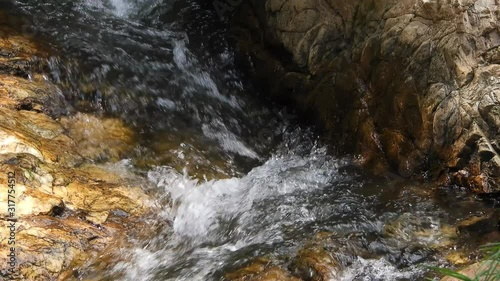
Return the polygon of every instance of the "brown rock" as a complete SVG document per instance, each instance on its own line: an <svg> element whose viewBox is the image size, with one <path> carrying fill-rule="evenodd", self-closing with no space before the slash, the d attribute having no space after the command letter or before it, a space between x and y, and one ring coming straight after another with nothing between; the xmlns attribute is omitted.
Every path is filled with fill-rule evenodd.
<svg viewBox="0 0 500 281"><path fill-rule="evenodd" d="M401 215L396 219L384 225L384 234L388 239L393 239L403 246L414 243L425 244L427 247L435 249L444 249L453 245L458 236L456 227L444 224L435 225L425 217L421 217L415 216L409 213L406 213Z"/></svg>
<svg viewBox="0 0 500 281"><path fill-rule="evenodd" d="M336 254L340 252L353 255L361 255L355 245L347 245L351 243L339 237L334 233L324 232L318 233L300 249L289 265L289 270L296 276L305 281L318 281L335 280L339 278L338 274L342 271L342 266Z"/></svg>
<svg viewBox="0 0 500 281"><path fill-rule="evenodd" d="M120 120L99 118L85 114L77 114L70 117L63 97L58 89L38 75L31 59L32 55L40 55L36 46L28 39L5 27L6 15L0 14L0 126L0 174L15 173L15 200L16 237L17 271L16 280L54 280L63 273L67 275L68 270L96 257L109 246L125 240L126 235L139 235L134 229L139 229L142 235L147 235L152 227L140 219L152 210L149 198L135 182L105 168L85 163L97 160L118 160L133 144L133 133ZM6 237L10 237L9 225L12 211L7 208L9 184L7 177L3 175L0 179L0 244L7 245ZM0 250L0 270L3 274L7 268L7 255L11 248L2 246Z"/></svg>
<svg viewBox="0 0 500 281"><path fill-rule="evenodd" d="M119 160L130 149L133 142L133 134L131 130L125 126L123 122L117 119L100 119L95 116L79 113L74 116L67 118L63 118L61 122L74 142L77 143L79 154L88 159L103 160Z"/></svg>
<svg viewBox="0 0 500 281"><path fill-rule="evenodd" d="M243 275L235 280L231 274L227 279L235 281L298 281L302 280L293 276L289 273L282 269L278 267L269 267L269 268L261 270L258 273L254 274Z"/></svg>
<svg viewBox="0 0 500 281"><path fill-rule="evenodd" d="M251 281L299 281L301 280L297 278L292 276L288 273L282 269L277 267L273 267L266 270L254 277L248 280Z"/></svg>
<svg viewBox="0 0 500 281"><path fill-rule="evenodd" d="M271 264L271 261L267 259L263 258L258 258L250 264L233 272L232 272L225 274L225 278L229 280L244 280L255 276L261 273L267 269Z"/></svg>
<svg viewBox="0 0 500 281"><path fill-rule="evenodd" d="M356 1L326 0L308 1L252 0L250 5L241 4L240 8L249 20L234 20L240 34L247 34L241 40L242 51L251 54L289 53L294 64L287 61L286 56L267 60L256 60L256 69L265 69L266 61L282 60L283 70L271 72L260 71L255 74L266 73L262 79L271 83L281 80L289 71L313 78L295 87L296 91L274 89L270 92L297 104L297 108L314 113L340 151L359 154L366 158L365 163L372 168L389 167L406 177L430 170L434 177L450 172L449 180L443 184L458 184L466 186L477 192L493 192L499 190L500 183L499 110L500 77L498 52L500 44L499 23L500 3L484 0L455 2L411 0ZM467 177L453 175L462 170L468 171Z"/></svg>
<svg viewBox="0 0 500 281"><path fill-rule="evenodd" d="M491 269L492 274L484 276L483 276L477 280L494 280L490 278L494 278L498 277L498 273L500 269L498 262L488 261L484 261L486 262L481 262L471 265L460 271L458 272L461 274L472 279L477 277L480 273L485 271L486 270ZM451 277L448 276L441 279L441 281L453 281L460 280L455 278Z"/></svg>
<svg viewBox="0 0 500 281"><path fill-rule="evenodd" d="M339 263L334 256L321 247L316 246L312 247L307 247L299 251L299 252L290 266L290 269L294 275L299 277L303 280L308 281L321 281L334 280L339 277L337 275L340 268Z"/></svg>

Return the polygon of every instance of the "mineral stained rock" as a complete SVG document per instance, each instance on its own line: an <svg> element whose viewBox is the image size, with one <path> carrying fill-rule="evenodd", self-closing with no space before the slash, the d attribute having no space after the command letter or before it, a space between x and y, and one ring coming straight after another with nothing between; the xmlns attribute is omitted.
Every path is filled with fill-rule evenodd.
<svg viewBox="0 0 500 281"><path fill-rule="evenodd" d="M60 90L37 72L37 67L44 55L29 38L8 27L4 15L0 14L0 245L0 279L7 280L55 280L64 272L71 272L74 267L90 260L107 248L123 241L136 229L147 230L142 219L152 210L152 202L142 189L119 174L92 163L103 160L119 160L125 151L131 147L133 133L119 120L108 118L104 119L82 113L72 114ZM15 258L12 267L14 274L10 274L11 248L14 248Z"/></svg>
<svg viewBox="0 0 500 281"><path fill-rule="evenodd" d="M500 2L492 0L465 0L461 1L421 0L253 0L241 5L232 23L241 50L253 57L254 72L264 83L275 97L293 102L299 108L316 116L341 152L359 153L367 166L379 171L392 170L405 177L420 176L424 172L446 184L457 184L469 187L478 193L499 191L500 159L500 102Z"/></svg>

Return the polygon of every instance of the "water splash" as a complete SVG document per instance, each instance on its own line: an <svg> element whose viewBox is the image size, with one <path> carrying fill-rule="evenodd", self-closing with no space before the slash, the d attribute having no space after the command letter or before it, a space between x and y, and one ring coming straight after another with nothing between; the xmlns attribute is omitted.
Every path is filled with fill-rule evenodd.
<svg viewBox="0 0 500 281"><path fill-rule="evenodd" d="M306 197L308 193L319 190L335 182L349 180L348 176L338 172L339 168L348 164L348 160L338 160L328 157L324 148L313 148L309 154L302 156L292 153L272 157L261 166L255 168L244 177L202 182L176 172L168 167L158 167L148 173L149 180L170 195L172 206L162 214L164 218L173 220L173 228L159 237L169 236L168 241L158 240L149 243L148 249L135 249L130 252L131 264L121 263L114 267L114 274L120 273L125 276L125 280L207 280L232 254L249 246L263 244L270 245L283 242L291 234L289 228L294 225L298 228L315 220L316 216L301 199ZM271 207L274 213L268 213Z"/></svg>
<svg viewBox="0 0 500 281"><path fill-rule="evenodd" d="M417 272L423 273L424 269L413 267L407 268L403 270L397 268L383 258L379 259L367 260L359 257L352 265L345 270L339 280L342 281L383 281L406 280L413 280L413 279Z"/></svg>
<svg viewBox="0 0 500 281"><path fill-rule="evenodd" d="M113 14L118 17L127 18L135 14L144 7L147 6L154 5L155 1L151 0L103 0L105 1L99 0L85 0L83 3L86 7L97 10L105 11Z"/></svg>
<svg viewBox="0 0 500 281"><path fill-rule="evenodd" d="M307 193L324 187L338 180L345 180L346 176L337 173L339 166L347 165L347 161L333 160L325 155L325 149L316 149L306 156L301 156L293 154L272 157L261 166L255 168L244 177L210 181L201 183L197 180L182 176L169 167L158 167L148 173L148 178L171 196L174 206L172 213L174 217L174 231L176 235L192 238L198 243L211 242L218 240L223 227L232 222L236 222L237 226L233 234L240 233L238 239L246 239L248 228L261 213L264 209L254 208L266 200L285 196L295 192ZM286 207L290 202L281 206L282 214L278 212L275 217L269 216L269 223L279 223L282 218L290 215ZM299 219L312 219L303 215L307 213L300 210L294 215ZM268 233L269 238L278 233Z"/></svg>

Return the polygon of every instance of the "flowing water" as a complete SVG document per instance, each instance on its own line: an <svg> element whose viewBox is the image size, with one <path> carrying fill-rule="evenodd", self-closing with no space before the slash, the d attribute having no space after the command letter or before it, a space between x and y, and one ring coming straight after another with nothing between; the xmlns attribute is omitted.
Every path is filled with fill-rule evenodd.
<svg viewBox="0 0 500 281"><path fill-rule="evenodd" d="M109 168L142 177L156 193L163 210L154 219L167 222L153 237L130 238L129 245L110 254L116 261L101 267L92 261L78 272L81 280L224 280L225 275L264 257L274 265L293 269L293 259L300 250L317 243L340 265L327 267L333 280L419 280L428 273L420 264L445 264L445 255L451 251L470 251L466 235L457 236L453 224L471 216L482 216L491 210L459 190L439 189L436 193L433 186L369 176L355 166L356 158L338 159L330 154L328 148L287 109L273 106L260 95L238 67L228 34L227 24L204 1L142 0L29 1L19 0L3 8L26 17L25 29L56 50L50 59L47 77L62 87L71 110L84 111L123 119L138 135L136 149L125 159Z"/></svg>

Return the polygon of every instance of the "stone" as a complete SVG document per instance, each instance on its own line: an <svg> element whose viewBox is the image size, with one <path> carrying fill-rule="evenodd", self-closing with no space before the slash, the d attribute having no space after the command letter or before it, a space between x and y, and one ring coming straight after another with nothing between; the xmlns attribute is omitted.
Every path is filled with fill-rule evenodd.
<svg viewBox="0 0 500 281"><path fill-rule="evenodd" d="M405 177L416 177L425 172L445 185L454 184L465 186L478 193L489 193L500 191L499 129L499 111L500 75L499 55L500 38L499 17L500 3L487 0L462 1L386 0L382 1L362 0L349 1L323 0L301 2L253 0L240 6L233 23L241 52L256 58L254 76L270 86L270 93L277 99L292 103L305 113L313 115L335 145L338 152L361 155L366 166L377 171L394 171ZM278 82L291 72L312 78L290 88ZM282 67L276 71L270 71L278 64ZM466 177L458 171L467 171Z"/></svg>
<svg viewBox="0 0 500 281"><path fill-rule="evenodd" d="M494 278L498 277L498 270L500 270L500 265L499 267L498 262L490 261L486 261L482 262L479 262L471 265L462 270L461 270L457 272L467 277L472 279L477 277L480 273L492 267L494 267L494 268L491 272L495 272L496 275L484 276L483 276L477 280L493 280L490 278ZM459 279L451 277L448 276L441 279L441 281L458 281Z"/></svg>
<svg viewBox="0 0 500 281"><path fill-rule="evenodd" d="M292 273L296 276L300 277L301 280L310 281L320 281L333 280L337 279L340 267L339 263L334 256L321 247L306 247L300 251L294 259L289 267Z"/></svg>
<svg viewBox="0 0 500 281"><path fill-rule="evenodd" d="M337 280L344 266L337 255L339 253L344 253L343 260L348 260L349 255L355 256L357 255L364 256L366 253L358 247L357 243L351 243L348 238L340 238L336 233L324 232L320 232L316 234L302 246L294 257L292 258L288 268L293 275L300 278L301 280L310 281Z"/></svg>
<svg viewBox="0 0 500 281"><path fill-rule="evenodd" d="M365 256L366 252L362 253L358 244L346 242L349 240L339 238L335 233L325 232L319 232L310 239L292 256L286 256L287 264L286 270L283 266L283 262L261 257L254 260L243 267L225 274L224 277L229 280L236 281L246 281L250 280L254 281L267 280L300 281L317 281L336 280L339 276L343 266L335 254L339 252L346 253L343 257L345 259L350 253L353 257L358 254Z"/></svg>
<svg viewBox="0 0 500 281"><path fill-rule="evenodd" d="M301 280L295 277L294 277L282 269L278 267L273 267L271 268L266 270L259 274L253 278L249 279L249 281L299 281Z"/></svg>
<svg viewBox="0 0 500 281"><path fill-rule="evenodd" d="M468 257L463 253L461 252L451 252L446 256L446 260L456 266L462 266L468 264L470 261Z"/></svg>
<svg viewBox="0 0 500 281"><path fill-rule="evenodd" d="M242 274L240 278L236 278L232 274L227 277L229 280L236 281L300 281L301 279L295 277L286 271L278 267L274 266L275 267L270 267L266 269L260 270L255 274Z"/></svg>
<svg viewBox="0 0 500 281"><path fill-rule="evenodd" d="M247 278L258 275L259 274L266 270L266 268L270 266L272 264L270 260L265 258L258 258L248 265L235 271L227 273L224 277L229 280L245 280L245 278Z"/></svg>
<svg viewBox="0 0 500 281"><path fill-rule="evenodd" d="M79 113L68 118L63 118L61 122L63 126L67 131L72 140L78 144L78 150L80 155L86 158L101 161L109 160L116 161L122 158L130 150L133 143L133 133L121 120L109 118L103 119L88 114Z"/></svg>
<svg viewBox="0 0 500 281"><path fill-rule="evenodd" d="M43 56L34 42L12 29L6 15L0 13L0 115L0 174L5 175L10 172L15 174L16 230L17 275L15 280L54 280L68 276L67 272L87 262L97 258L112 245L126 240L127 235L147 235L155 230L143 219L153 211L154 205L139 183L96 163L100 161L118 161L130 149L134 141L134 133L119 119L103 118L81 113L75 114L67 104L60 90L37 72L36 61L33 56ZM0 243L5 246L10 233L8 228L11 211L7 207L9 185L7 176L0 176ZM8 247L0 247L0 274L4 279L7 268Z"/></svg>
<svg viewBox="0 0 500 281"><path fill-rule="evenodd" d="M404 248L413 245L425 245L426 248L435 249L445 249L454 245L456 240L458 237L457 228L452 226L435 221L428 217L421 217L408 213L404 213L394 220L389 222L384 225L384 236L394 242L398 248Z"/></svg>

